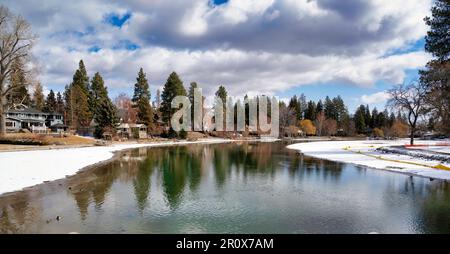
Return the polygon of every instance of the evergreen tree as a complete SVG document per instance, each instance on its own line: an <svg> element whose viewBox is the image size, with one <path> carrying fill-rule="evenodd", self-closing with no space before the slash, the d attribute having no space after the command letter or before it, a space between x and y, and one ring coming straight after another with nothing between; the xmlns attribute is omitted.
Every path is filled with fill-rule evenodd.
<svg viewBox="0 0 450 254"><path fill-rule="evenodd" d="M62 114L64 114L65 110L65 106L63 97L61 93L59 91L57 94L57 103L56 112Z"/></svg>
<svg viewBox="0 0 450 254"><path fill-rule="evenodd" d="M67 118L67 121L70 126L75 129L79 129L81 127L88 127L92 119L92 107L96 107L93 99L90 99L89 84L89 80L84 64L82 60L79 61L79 68L75 72L72 83L66 87L65 94Z"/></svg>
<svg viewBox="0 0 450 254"><path fill-rule="evenodd" d="M425 22L430 28L425 39L425 50L430 53L440 61L446 61L450 59L450 5L450 1L446 0L436 0L431 10L432 18L428 17L425 18Z"/></svg>
<svg viewBox="0 0 450 254"><path fill-rule="evenodd" d="M77 78L77 86L78 84L87 95L89 92L89 79L83 60L80 60L79 63L78 74L76 71L75 75L77 75L76 80ZM75 78L74 79L75 81Z"/></svg>
<svg viewBox="0 0 450 254"><path fill-rule="evenodd" d="M45 102L45 98L43 92L43 88L41 84L39 83L38 83L35 88L35 90L33 96L33 106L38 110L43 110Z"/></svg>
<svg viewBox="0 0 450 254"><path fill-rule="evenodd" d="M218 89L215 94L215 96L221 99L225 106L226 100L227 102L227 97L228 95L226 90L224 86L220 85Z"/></svg>
<svg viewBox="0 0 450 254"><path fill-rule="evenodd" d="M326 97L324 105L324 109L325 117L329 119L334 119L335 113L335 111L333 103L331 99L327 96Z"/></svg>
<svg viewBox="0 0 450 254"><path fill-rule="evenodd" d="M161 109L160 109L162 116L162 120L167 123L170 123L170 120L172 116L176 109L172 109L171 107L171 103L173 99L177 96L182 95L186 96L187 94L182 82L176 72L172 72L169 76L164 86L163 91L161 97Z"/></svg>
<svg viewBox="0 0 450 254"><path fill-rule="evenodd" d="M370 127L373 128L379 128L380 126L378 121L379 115L378 111L376 107L374 107L374 109L372 111L371 116Z"/></svg>
<svg viewBox="0 0 450 254"><path fill-rule="evenodd" d="M52 112L56 112L57 110L57 102L54 91L52 90L51 89L49 93L47 96L43 110L44 112L48 112L48 113Z"/></svg>
<svg viewBox="0 0 450 254"><path fill-rule="evenodd" d="M365 116L366 108L364 105L360 105L357 109L354 115L355 128L356 128L357 133L365 133L366 131L366 127Z"/></svg>
<svg viewBox="0 0 450 254"><path fill-rule="evenodd" d="M316 105L313 101L309 101L307 105L307 109L306 109L304 118L313 121L316 119Z"/></svg>
<svg viewBox="0 0 450 254"><path fill-rule="evenodd" d="M290 100L288 106L288 108L292 110L295 114L296 118L297 121L301 120L302 116L302 111L300 102L296 95L294 95Z"/></svg>
<svg viewBox="0 0 450 254"><path fill-rule="evenodd" d="M396 119L395 115L392 111L389 116L388 125L389 128L392 127L392 126L394 123Z"/></svg>
<svg viewBox="0 0 450 254"><path fill-rule="evenodd" d="M192 128L194 131L194 117L195 99L194 101L195 93L195 89L199 88L196 82L191 82L190 87L189 85L188 96L189 100L191 104L191 124L193 128Z"/></svg>
<svg viewBox="0 0 450 254"><path fill-rule="evenodd" d="M196 82L191 82L190 87L189 85L188 96L192 106L194 103L194 98L195 94L194 92L197 87L198 89L198 86Z"/></svg>
<svg viewBox="0 0 450 254"><path fill-rule="evenodd" d="M303 93L299 96L298 100L299 106L299 115L298 114L297 115L297 119L299 120L303 119L303 115L305 114L305 110L306 111L308 106L306 101L306 97ZM298 116L299 116L301 117L299 118L298 118Z"/></svg>
<svg viewBox="0 0 450 254"><path fill-rule="evenodd" d="M220 85L218 89L215 94L216 97L221 99L223 106L222 104L223 114L223 130L226 130L226 114L227 102L227 98L228 94L224 86ZM216 106L217 105L213 106L216 107ZM216 101L215 102L216 104Z"/></svg>
<svg viewBox="0 0 450 254"><path fill-rule="evenodd" d="M433 55L435 58L428 62L425 70L420 70L420 82L425 85L427 89L426 103L430 106L431 116L435 122L432 126L438 131L446 134L450 134L450 45L450 0L436 0L431 10L432 17L426 17L424 22L429 26L429 30L425 39L425 50Z"/></svg>
<svg viewBox="0 0 450 254"><path fill-rule="evenodd" d="M134 94L132 100L134 102L137 109L137 114L138 122L145 124L151 129L153 122L153 110L150 104L151 95L150 92L148 81L144 72L142 68L140 68L134 89Z"/></svg>
<svg viewBox="0 0 450 254"><path fill-rule="evenodd" d="M369 105L366 105L364 113L364 117L366 128L370 128L371 126L371 121L372 117L371 117Z"/></svg>
<svg viewBox="0 0 450 254"><path fill-rule="evenodd" d="M28 83L25 70L22 62L20 58L16 58L11 64L11 70L10 74L9 87L13 87L11 92L7 96L8 105L11 106L15 105L20 104L27 106L31 106L31 100L30 95L28 91Z"/></svg>
<svg viewBox="0 0 450 254"><path fill-rule="evenodd" d="M94 135L98 138L102 138L103 134L105 130L114 130L118 122L117 109L109 98L107 88L104 84L103 77L97 72L92 79L90 89L91 98L97 102L91 105L96 107L93 109L94 115L94 119L97 124Z"/></svg>
<svg viewBox="0 0 450 254"><path fill-rule="evenodd" d="M322 112L323 112L324 108L322 101L323 100L319 100L317 103L316 110L316 115L317 115Z"/></svg>
<svg viewBox="0 0 450 254"><path fill-rule="evenodd" d="M343 100L340 96L336 96L338 97L333 98L332 102L333 104L333 108L332 119L336 120L338 129L339 128L343 128L345 124L344 124L347 120L349 117L347 108Z"/></svg>
<svg viewBox="0 0 450 254"><path fill-rule="evenodd" d="M378 121L379 127L384 128L390 127L388 125L389 114L386 108L384 111L379 113Z"/></svg>

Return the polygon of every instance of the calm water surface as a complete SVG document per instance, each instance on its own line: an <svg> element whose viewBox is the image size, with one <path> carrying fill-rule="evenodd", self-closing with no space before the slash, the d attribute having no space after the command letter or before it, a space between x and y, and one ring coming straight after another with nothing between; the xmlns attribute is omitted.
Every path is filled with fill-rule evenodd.
<svg viewBox="0 0 450 254"><path fill-rule="evenodd" d="M367 233L371 232L388 233L450 233L450 183L371 169L305 157L285 148L286 143L274 143L253 143L198 145L136 149L120 153L120 158L100 167L82 172L67 179L38 186L28 190L0 197L0 233L66 233L70 232L91 233ZM58 222L55 216L62 216Z"/></svg>

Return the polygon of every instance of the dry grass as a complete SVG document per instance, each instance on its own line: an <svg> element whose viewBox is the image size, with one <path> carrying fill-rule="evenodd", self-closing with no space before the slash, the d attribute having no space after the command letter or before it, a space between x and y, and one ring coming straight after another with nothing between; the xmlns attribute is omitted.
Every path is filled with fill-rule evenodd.
<svg viewBox="0 0 450 254"><path fill-rule="evenodd" d="M24 133L10 133L6 135L7 140L8 139L18 140L22 139L40 141L45 144L50 145L91 145L95 144L95 140L91 138L87 138L73 135L46 135L42 134Z"/></svg>

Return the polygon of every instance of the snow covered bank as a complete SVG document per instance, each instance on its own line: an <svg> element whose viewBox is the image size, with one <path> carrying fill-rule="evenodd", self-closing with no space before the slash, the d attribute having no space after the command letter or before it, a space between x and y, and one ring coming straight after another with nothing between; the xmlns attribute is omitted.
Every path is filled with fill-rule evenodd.
<svg viewBox="0 0 450 254"><path fill-rule="evenodd" d="M333 141L319 142L299 143L287 146L290 149L294 149L299 151L306 155L318 158L347 163L352 163L358 165L415 175L439 179L450 180L450 170L445 170L437 168L450 168L448 162L436 160L428 160L411 155L384 153L375 149L382 147L398 146L407 144L408 140L403 140L388 141L380 140L346 141ZM429 145L435 145L439 141L417 141L416 144ZM429 151L434 150L436 147L430 146Z"/></svg>
<svg viewBox="0 0 450 254"><path fill-rule="evenodd" d="M48 181L57 180L76 173L81 169L87 166L113 158L114 152L126 149L155 146L162 146L186 144L209 143L221 143L230 142L233 140L215 139L208 139L192 142L185 141L175 142L166 142L142 144L121 144L109 146L103 146L79 148L28 151L8 152L4 152L0 153L0 194L19 190Z"/></svg>

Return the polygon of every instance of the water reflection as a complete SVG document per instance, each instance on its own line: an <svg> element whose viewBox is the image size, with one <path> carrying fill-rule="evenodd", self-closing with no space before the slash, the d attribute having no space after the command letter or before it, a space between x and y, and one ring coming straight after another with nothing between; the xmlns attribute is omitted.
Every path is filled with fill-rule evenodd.
<svg viewBox="0 0 450 254"><path fill-rule="evenodd" d="M143 148L126 151L119 154L117 159L107 164L78 174L63 181L44 185L14 194L0 197L0 233L39 232L64 233L74 231L80 232L179 233L205 232L226 233L365 233L373 231L384 233L448 233L450 229L450 188L448 183L440 181L431 182L426 179L413 177L302 156L286 149L284 143L244 143ZM55 222L56 215L64 217L62 221Z"/></svg>

